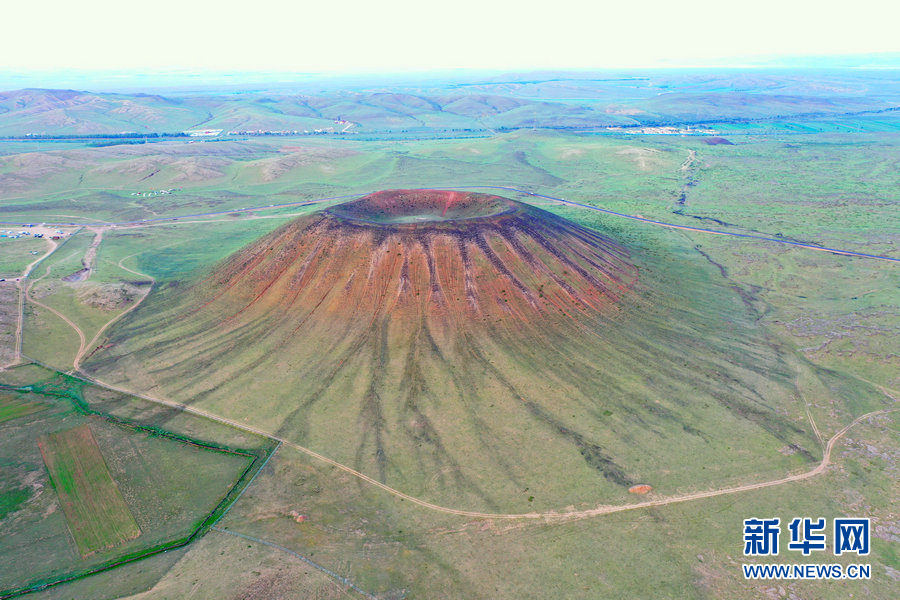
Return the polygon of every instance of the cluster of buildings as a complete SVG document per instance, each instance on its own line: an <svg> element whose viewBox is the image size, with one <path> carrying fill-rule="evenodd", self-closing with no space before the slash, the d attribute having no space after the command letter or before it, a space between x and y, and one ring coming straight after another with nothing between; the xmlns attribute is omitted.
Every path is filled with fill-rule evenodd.
<svg viewBox="0 0 900 600"><path fill-rule="evenodd" d="M332 126L320 128L299 130L265 130L261 129L253 130L233 130L228 132L228 135L255 136L280 136L303 135L328 134L332 134L336 132L336 128ZM334 122L336 126L342 127L338 133L355 133L348 131L357 124L338 117Z"/></svg>
<svg viewBox="0 0 900 600"><path fill-rule="evenodd" d="M264 136L268 135L273 136L282 136L293 135L310 134L310 130L266 130L258 129L256 130L233 130L228 132L228 135L257 136ZM317 129L313 131L316 133L324 132L324 129ZM332 132L333 132L333 128L329 128Z"/></svg>
<svg viewBox="0 0 900 600"><path fill-rule="evenodd" d="M4 238L17 239L22 237L45 238L45 232L23 230L17 231L11 230L4 231L0 231L0 238ZM62 230L55 229L50 237L51 239L56 240L60 239L66 235ZM36 226L33 224L29 224L25 227L32 228Z"/></svg>
<svg viewBox="0 0 900 600"><path fill-rule="evenodd" d="M145 197L155 197L163 195L170 195L180 188L172 188L174 189L163 190L159 190L140 192L132 192L130 196Z"/></svg>
<svg viewBox="0 0 900 600"><path fill-rule="evenodd" d="M182 132L185 135L192 137L214 137L219 135L223 130L221 129L194 129L192 130L186 130Z"/></svg>
<svg viewBox="0 0 900 600"><path fill-rule="evenodd" d="M693 127L659 126L637 127L621 127L611 126L606 128L606 131L636 134L659 135L716 135L717 131L707 128Z"/></svg>

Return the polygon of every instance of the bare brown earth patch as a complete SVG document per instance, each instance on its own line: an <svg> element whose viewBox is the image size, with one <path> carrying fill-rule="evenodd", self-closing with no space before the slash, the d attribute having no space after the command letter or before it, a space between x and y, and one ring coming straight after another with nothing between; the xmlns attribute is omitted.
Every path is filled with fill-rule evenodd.
<svg viewBox="0 0 900 600"><path fill-rule="evenodd" d="M136 286L127 284L106 284L98 286L93 286L78 292L79 301L89 306L106 310L117 310L129 306L135 302L136 298L140 297L142 293Z"/></svg>

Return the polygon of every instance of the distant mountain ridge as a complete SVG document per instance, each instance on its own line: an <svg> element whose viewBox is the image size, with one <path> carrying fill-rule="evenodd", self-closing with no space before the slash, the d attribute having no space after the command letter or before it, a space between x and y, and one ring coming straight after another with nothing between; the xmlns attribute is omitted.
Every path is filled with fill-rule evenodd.
<svg viewBox="0 0 900 600"><path fill-rule="evenodd" d="M66 89L25 89L0 93L0 136L51 135L108 135L124 133L176 133L192 129L221 129L223 133L346 133L412 132L538 128L589 128L703 124L738 119L763 119L803 117L835 117L889 111L900 108L900 81L889 71L852 69L807 71L746 69L714 72L691 70L618 74L529 73L441 82L434 80L379 84L376 80L340 88L297 83L293 90L285 83L243 92L153 93L99 93Z"/></svg>

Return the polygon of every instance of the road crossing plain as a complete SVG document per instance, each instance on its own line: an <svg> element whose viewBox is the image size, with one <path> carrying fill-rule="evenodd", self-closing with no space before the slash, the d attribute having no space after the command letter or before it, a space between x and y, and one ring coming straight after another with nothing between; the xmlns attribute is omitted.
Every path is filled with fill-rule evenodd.
<svg viewBox="0 0 900 600"><path fill-rule="evenodd" d="M331 152L332 141L302 140L306 158L280 171L252 163L282 155L279 140L219 141L233 176L228 188L217 178L160 186L183 188L171 196L131 198L126 178L60 195L52 176L14 214L49 222L95 223L106 228L87 281L61 281L79 266L95 236L84 229L33 270L32 298L67 317L75 327L33 301L24 305L24 354L63 371L81 369L109 384L214 414L287 440L217 527L276 545L247 551L248 564L236 567L234 594L252 591L258 571L277 589L277 573L305 557L379 598L448 590L448 597L536 597L536 589L567 597L758 597L764 586L738 580L739 521L750 516L856 516L862 499L875 523L890 523L897 484L890 477L897 440L897 413L879 413L892 407L898 381L890 340L899 317L894 263L861 255L896 259L896 199L885 176L873 178L865 195L850 183L863 172L882 172L898 142L891 135L732 137L734 147L669 136L603 137L521 131L483 139L403 142L407 156L398 159L387 146L347 140L354 153ZM393 318L384 337L360 318L348 330L361 357L337 372L343 396L362 396L374 384L385 426L372 428L371 407L319 400L319 406L349 415L337 422L296 402L316 395L312 371L285 394L286 383L301 366L285 351L246 384L235 385L248 360L212 360L215 353L241 346L223 329L182 336L190 321L177 315L193 285L216 278L224 261L296 218L379 189L426 187L458 189L486 183L512 188L471 190L510 196L610 237L627 249L639 275L643 303L604 326L611 343L564 354L556 351L583 333L514 344L515 327L494 323L502 344L476 335L468 345L487 359L471 358L453 367L459 378L434 376L438 358L424 342L411 362L404 351L416 330ZM227 534L214 532L186 549L178 566L158 557L114 570L123 576L96 575L34 596L92 591L123 597L139 591L127 582L176 591L183 576L201 580L220 551L240 553ZM151 281L137 307L102 309L80 306L79 293L90 286ZM870 597L891 598L890 569L898 570L888 539L875 536L873 580L864 584ZM374 379L381 355L390 369L425 391L413 405ZM94 169L130 159L103 148L82 152L88 184L110 176ZM653 485L648 496L636 497L591 464L610 467L604 456L619 465L627 482ZM849 589L808 582L784 586L791 593L836 599ZM447 414L454 401L473 406L467 431ZM444 326L432 326L437 349L460 347ZM225 387L194 393L190 387L215 372ZM559 396L582 400L553 407L559 414L534 412ZM160 422L176 423L179 410L159 405ZM594 518L503 518L554 513ZM579 392L605 380L609 388L601 394ZM604 371L633 374L612 385ZM451 514L413 503L413 498L463 514ZM617 364L616 352L645 359ZM128 404L110 398L107 405L125 413ZM519 394L496 384L499 371ZM215 144L194 144L193 152L204 155ZM651 590L638 571L657 574ZM427 259L413 275L427 281ZM847 211L848 196L867 210ZM856 256L814 251L823 245ZM756 423L758 433L749 434L737 424ZM335 331L322 329L321 351ZM156 342L168 350L147 360ZM298 445L338 464L302 453ZM687 177L686 202L677 203ZM682 171L690 151L697 157Z"/></svg>

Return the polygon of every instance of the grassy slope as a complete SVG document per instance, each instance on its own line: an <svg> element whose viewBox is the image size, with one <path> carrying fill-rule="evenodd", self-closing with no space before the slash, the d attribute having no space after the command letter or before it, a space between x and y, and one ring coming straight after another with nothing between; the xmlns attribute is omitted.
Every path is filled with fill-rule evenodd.
<svg viewBox="0 0 900 600"><path fill-rule="evenodd" d="M422 594L441 587L452 597L502 596L523 597L549 588L566 597L646 596L648 581L638 573L654 572L651 596L759 598L773 583L745 583L740 575L740 520L752 516L871 516L882 533L876 535L871 583L783 583L787 591L804 597L843 598L850 592L878 598L893 598L891 571L900 569L889 527L895 516L889 502L900 493L896 486L897 421L883 419L850 433L827 476L799 484L561 526L500 528L490 524L428 519L398 508L394 499L374 498L351 479L289 457L276 473L278 482L300 486L274 494L261 485L246 493L233 526L320 557L324 564L339 568L349 555L357 558L346 572L369 590L411 588ZM895 207L898 200L888 165L898 139L889 135L836 138L792 136L784 140L753 140L739 146L707 146L698 140L673 138L588 139L518 134L483 140L407 143L388 149L377 143L356 146L365 154L338 163L334 172L294 169L272 182L238 178L242 197L230 200L232 207L252 205L251 192L277 199L313 192L358 191L393 185L459 183L461 179L526 185L542 182L538 189L620 210L691 225L705 223L671 213L686 177L677 169L692 148L702 160L696 186L689 188L685 213L716 218L750 229L801 235L806 239L836 240L884 252L896 246ZM685 233L685 252L696 245L726 286L742 297L782 345L803 351L789 363L799 376L798 383L825 438L862 411L888 401L855 377L862 377L897 389L899 368L890 344L897 321L896 272L888 265ZM174 252L155 266L152 252L140 257L144 264L178 278L190 268L205 268L228 251L193 240L202 250L183 263ZM295 506L313 516L310 523L294 525L287 517L267 514L274 507ZM809 171L808 176L830 175L814 187L784 169L787 164ZM589 224L602 218L572 209L553 209ZM622 228L623 239L642 239L643 229ZM872 213L847 210L858 201L867 202ZM532 166L512 161L521 149ZM535 166L563 180L554 185ZM859 192L867 177L873 187L861 198ZM619 151L636 147L651 157ZM324 526L302 530L319 519L325 519ZM197 563L190 572L202 574L206 567ZM788 161L799 151L805 161Z"/></svg>
<svg viewBox="0 0 900 600"><path fill-rule="evenodd" d="M889 251L890 232L897 230L890 208L897 201L896 134L861 134L853 137L793 136L785 140L744 137L734 146L708 146L698 138L658 137L582 137L534 132L520 132L484 139L392 143L314 140L273 140L185 145L180 142L146 147L137 155L112 148L25 155L35 178L24 180L27 200L11 189L5 208L24 220L61 214L90 215L94 218L120 220L220 210L395 187L487 184L512 185L687 225L720 227L709 218L736 224L739 229L798 236L812 241L863 243L872 251ZM678 170L691 149L697 152L697 168L683 215L672 214L689 174ZM171 196L137 198L130 192L171 187L183 188ZM185 162L215 160L222 164L210 173ZM144 169L125 168L136 161L151 161ZM868 209L847 213L848 203ZM148 181L140 180L159 168L163 169ZM798 211L803 214L802 227L796 226ZM295 143L303 152L289 150ZM883 213L888 220L871 218Z"/></svg>
<svg viewBox="0 0 900 600"><path fill-rule="evenodd" d="M819 453L802 418L803 406L779 347L773 352L732 290L717 283L714 269L691 255L674 234L663 234L643 249L633 248L641 270L640 304L610 322L591 324L603 333L585 337L562 318L554 329L535 324L525 339L542 341L522 348L517 323L483 324L443 333L438 325L418 330L399 319L381 334L360 318L349 325L322 323L303 328L284 348L272 348L300 317L281 323L281 314L259 316L277 328L263 335L252 317L230 338L202 312L185 319L183 315L206 298L184 297L176 287L160 292L139 308L110 340L114 348L96 354L89 366L103 380L159 390L163 395L276 432L410 492L454 507L511 511L556 507L599 500L627 501L629 484L644 481L670 493L802 467ZM605 475L598 448L625 471L622 476ZM337 438L331 433L338 422L346 422L357 435ZM382 416L371 418L367 390L373 390ZM804 451L789 456L778 451L793 444ZM415 341L434 335L436 347ZM229 308L216 305L211 310L215 317ZM683 438L676 450L668 440ZM670 253L658 252L664 239ZM649 361L655 366L649 371L639 367ZM703 304L694 296L703 289ZM248 352L228 352L235 346Z"/></svg>
<svg viewBox="0 0 900 600"><path fill-rule="evenodd" d="M780 516L783 522L799 515L816 514L830 519L850 514L870 515L882 527L891 528L892 510L889 500L898 494L896 452L886 450L896 443L900 419L879 418L854 431L838 449L840 464L823 477L806 482L730 496L618 514L564 524L472 520L437 514L384 495L326 466L308 460L287 448L281 450L221 526L279 543L332 568L370 592L390 597L404 589L413 596L429 596L438 589L445 598L545 598L549 595L571 598L759 598L773 582L744 582L740 569L743 562L741 520L753 516ZM785 551L771 562L862 562L873 564L873 579L865 582L777 582L800 597L845 598L850 594L887 599L893 597L895 583L889 573L900 564L889 532L875 538L873 554L860 561L854 557L810 556ZM861 498L872 499L870 508L860 509ZM300 524L293 519L291 511L307 516Z"/></svg>

